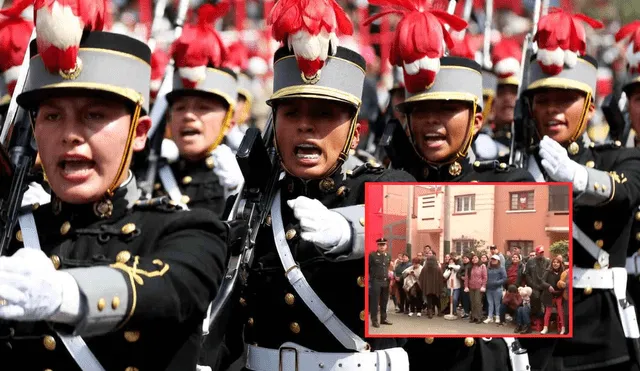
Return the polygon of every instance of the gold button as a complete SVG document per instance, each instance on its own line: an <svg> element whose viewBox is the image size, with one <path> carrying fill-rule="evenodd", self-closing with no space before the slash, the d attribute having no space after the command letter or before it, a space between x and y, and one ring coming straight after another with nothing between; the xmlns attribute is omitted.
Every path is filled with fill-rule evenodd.
<svg viewBox="0 0 640 371"><path fill-rule="evenodd" d="M292 322L290 325L290 329L293 333L298 334L300 331L300 327L298 323L296 322Z"/></svg>
<svg viewBox="0 0 640 371"><path fill-rule="evenodd" d="M40 204L36 202L37 203L32 204L32 210L34 210L34 211L38 209L40 206Z"/></svg>
<svg viewBox="0 0 640 371"><path fill-rule="evenodd" d="M640 212L637 212L635 215L635 217L636 221L640 221Z"/></svg>
<svg viewBox="0 0 640 371"><path fill-rule="evenodd" d="M365 311L363 311L365 310L361 311L359 316L361 321L364 321L365 319Z"/></svg>
<svg viewBox="0 0 640 371"><path fill-rule="evenodd" d="M186 176L182 179L182 183L185 185L190 184L192 182L193 178L190 176Z"/></svg>
<svg viewBox="0 0 640 371"><path fill-rule="evenodd" d="M500 163L499 166L501 169L505 169L507 168L507 164L505 163Z"/></svg>
<svg viewBox="0 0 640 371"><path fill-rule="evenodd" d="M126 263L130 260L131 256L131 253L128 251L124 250L120 252L119 252L116 257L116 261L119 263Z"/></svg>
<svg viewBox="0 0 640 371"><path fill-rule="evenodd" d="M602 248L604 243L603 244L603 240L598 240L597 239L596 244L599 248Z"/></svg>
<svg viewBox="0 0 640 371"><path fill-rule="evenodd" d="M52 255L50 258L54 267L56 270L60 268L61 262L60 257L56 255Z"/></svg>
<svg viewBox="0 0 640 371"><path fill-rule="evenodd" d="M286 232L286 236L285 236L287 240L291 240L292 239L296 236L297 232L296 233L295 229L291 229Z"/></svg>
<svg viewBox="0 0 640 371"><path fill-rule="evenodd" d="M600 188L600 187L599 183L595 182L597 183L594 183L593 188L594 186L594 190L599 190Z"/></svg>
<svg viewBox="0 0 640 371"><path fill-rule="evenodd" d="M598 270L602 268L601 267L599 263L597 261L594 265L594 269Z"/></svg>
<svg viewBox="0 0 640 371"><path fill-rule="evenodd" d="M606 185L602 185L602 191L605 192L606 192L607 188L607 186Z"/></svg>
<svg viewBox="0 0 640 371"><path fill-rule="evenodd" d="M475 161L473 164L474 167L479 167L481 163L479 162L481 161Z"/></svg>
<svg viewBox="0 0 640 371"><path fill-rule="evenodd" d="M19 229L16 233L16 238L19 242L23 242L23 237L21 229L20 231Z"/></svg>
<svg viewBox="0 0 640 371"><path fill-rule="evenodd" d="M246 300L244 298L240 298L239 301L239 302L242 306L246 306L247 304Z"/></svg>
<svg viewBox="0 0 640 371"><path fill-rule="evenodd" d="M181 198L181 202L184 204L188 204L190 201L190 200L189 196L185 195L184 194Z"/></svg>
<svg viewBox="0 0 640 371"><path fill-rule="evenodd" d="M325 178L320 181L319 186L320 190L325 192L329 192L333 190L335 186L335 183L333 179L329 178Z"/></svg>
<svg viewBox="0 0 640 371"><path fill-rule="evenodd" d="M464 339L465 346L470 347L471 347L475 344L475 340L473 338L469 337L468 337Z"/></svg>
<svg viewBox="0 0 640 371"><path fill-rule="evenodd" d="M587 286L584 290L584 292L586 295L590 295L592 292L592 288L589 286Z"/></svg>
<svg viewBox="0 0 640 371"><path fill-rule="evenodd" d="M293 305L295 300L295 298L293 294L289 293L288 292L285 296L285 302L289 305Z"/></svg>
<svg viewBox="0 0 640 371"><path fill-rule="evenodd" d="M48 335L43 338L43 342L45 349L51 351L55 350L56 346L56 341L54 337Z"/></svg>
<svg viewBox="0 0 640 371"><path fill-rule="evenodd" d="M112 301L111 305L113 310L115 310L119 307L120 303L120 300L117 296L113 298Z"/></svg>
<svg viewBox="0 0 640 371"><path fill-rule="evenodd" d="M425 343L430 344L432 344L434 342L434 338L432 337L429 337L425 338Z"/></svg>
<svg viewBox="0 0 640 371"><path fill-rule="evenodd" d="M267 226L271 226L272 222L271 214L270 216L269 214L266 218L265 223Z"/></svg>
<svg viewBox="0 0 640 371"><path fill-rule="evenodd" d="M154 190L160 190L161 186L161 183L155 183L154 186Z"/></svg>
<svg viewBox="0 0 640 371"><path fill-rule="evenodd" d="M363 276L359 276L357 279L357 282L358 286L363 287L365 286L365 281Z"/></svg>
<svg viewBox="0 0 640 371"><path fill-rule="evenodd" d="M138 341L140 337L140 332L138 331L125 331L124 333L124 337L126 341L132 343Z"/></svg>
<svg viewBox="0 0 640 371"><path fill-rule="evenodd" d="M636 240L640 241L640 232L636 234Z"/></svg>
<svg viewBox="0 0 640 371"><path fill-rule="evenodd" d="M64 222L60 228L60 231L61 235L66 235L69 231L71 228L71 226L69 222L67 221L65 222Z"/></svg>
<svg viewBox="0 0 640 371"><path fill-rule="evenodd" d="M603 225L603 222L601 221L595 221L594 224L594 229L597 230L601 230Z"/></svg>
<svg viewBox="0 0 640 371"><path fill-rule="evenodd" d="M589 161L586 163L586 167L593 168L594 168L595 164L594 161Z"/></svg>
<svg viewBox="0 0 640 371"><path fill-rule="evenodd" d="M365 219L363 216L362 219L361 217L359 221L362 227L363 226L365 225Z"/></svg>
<svg viewBox="0 0 640 371"><path fill-rule="evenodd" d="M124 370L127 371L139 371L139 369L135 367L129 366L131 367L128 367Z"/></svg>
<svg viewBox="0 0 640 371"><path fill-rule="evenodd" d="M345 195L344 194L346 190L346 187L344 186L340 186L337 191L336 194L339 196Z"/></svg>
<svg viewBox="0 0 640 371"><path fill-rule="evenodd" d="M212 170L215 165L213 157L208 157L205 162L207 167Z"/></svg>
<svg viewBox="0 0 640 371"><path fill-rule="evenodd" d="M247 322L249 326L253 326L254 322L254 319L250 317Z"/></svg>
<svg viewBox="0 0 640 371"><path fill-rule="evenodd" d="M105 307L106 306L106 302L104 298L100 298L98 301L97 306L98 311L102 311Z"/></svg>
<svg viewBox="0 0 640 371"><path fill-rule="evenodd" d="M127 223L121 228L121 232L126 235L133 233L136 229L136 225L133 223Z"/></svg>
<svg viewBox="0 0 640 371"><path fill-rule="evenodd" d="M613 143L617 146L620 147L622 145L621 141L617 140Z"/></svg>
<svg viewBox="0 0 640 371"><path fill-rule="evenodd" d="M346 170L345 173L346 175L351 176L353 173L353 171L351 170Z"/></svg>

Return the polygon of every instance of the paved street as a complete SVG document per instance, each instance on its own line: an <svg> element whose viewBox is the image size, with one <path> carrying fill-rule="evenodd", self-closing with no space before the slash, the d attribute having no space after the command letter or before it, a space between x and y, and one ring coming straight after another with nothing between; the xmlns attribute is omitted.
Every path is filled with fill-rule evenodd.
<svg viewBox="0 0 640 371"><path fill-rule="evenodd" d="M396 313L392 303L388 309L388 320L394 324L390 325L383 325L379 328L375 328L369 325L369 333L373 335L423 335L427 336L442 335L493 334L496 338L500 336L509 337L514 336L515 324L509 322L503 326L498 325L494 323L484 324L470 324L468 318L464 319L459 317L455 320L447 320L443 317L435 316L430 320L424 313L420 318L415 315L410 317L406 314Z"/></svg>

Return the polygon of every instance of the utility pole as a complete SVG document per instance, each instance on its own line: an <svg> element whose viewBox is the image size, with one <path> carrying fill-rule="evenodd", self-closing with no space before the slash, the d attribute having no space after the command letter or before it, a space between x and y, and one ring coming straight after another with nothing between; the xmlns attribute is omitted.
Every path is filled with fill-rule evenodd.
<svg viewBox="0 0 640 371"><path fill-rule="evenodd" d="M443 210L444 214L443 232L444 240L443 242L444 252L442 256L451 252L450 222L451 208L451 204L449 194L449 186L445 184L444 189L444 195L443 193L444 201L444 206Z"/></svg>
<svg viewBox="0 0 640 371"><path fill-rule="evenodd" d="M409 186L408 199L407 221L406 230L406 244L407 254L412 258L411 248L412 250L412 238L411 240L412 232L412 227L411 229L413 211L414 191L414 185Z"/></svg>

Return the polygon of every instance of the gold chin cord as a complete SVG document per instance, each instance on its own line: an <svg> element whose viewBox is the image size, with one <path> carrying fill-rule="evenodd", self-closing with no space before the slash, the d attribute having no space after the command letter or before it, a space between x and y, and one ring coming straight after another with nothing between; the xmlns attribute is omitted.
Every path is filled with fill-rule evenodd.
<svg viewBox="0 0 640 371"><path fill-rule="evenodd" d="M141 98L137 103L129 126L129 130L127 139L124 150L118 170L114 179L109 187L106 192L106 197L111 199L116 189L120 186L119 181L124 172L128 170L126 167L128 161L132 154L132 147L136 132L139 121L141 111L142 103Z"/></svg>
<svg viewBox="0 0 640 371"><path fill-rule="evenodd" d="M322 179L332 175L347 159L348 157L355 133L357 125L357 121L359 114L360 109L360 105L358 105L355 114L351 120L349 130L348 136L342 149L335 164L327 171L322 175L314 179ZM277 135L274 135L273 138L276 151L279 158L282 159L277 141ZM276 129L276 122L275 118L276 116L275 107L273 110L273 116L274 132ZM288 174L293 174L286 167L281 159L281 165Z"/></svg>
<svg viewBox="0 0 640 371"><path fill-rule="evenodd" d="M207 156L222 142L229 128L232 119L234 114L235 106L229 102L229 107L227 110L220 129L219 133L217 137L212 144L208 147L207 152Z"/></svg>
<svg viewBox="0 0 640 371"><path fill-rule="evenodd" d="M488 122L490 118L491 111L495 96L491 95L488 95L485 104L484 103L483 116L484 122Z"/></svg>
<svg viewBox="0 0 640 371"><path fill-rule="evenodd" d="M591 104L592 95L591 92L586 92L586 96L579 123L575 130L572 134L569 142L570 144L576 142L583 133L586 128L589 108Z"/></svg>

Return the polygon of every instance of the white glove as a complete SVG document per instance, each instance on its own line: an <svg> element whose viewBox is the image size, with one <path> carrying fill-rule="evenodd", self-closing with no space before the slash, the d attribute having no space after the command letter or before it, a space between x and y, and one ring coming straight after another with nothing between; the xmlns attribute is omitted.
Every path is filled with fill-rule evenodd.
<svg viewBox="0 0 640 371"><path fill-rule="evenodd" d="M238 149L244 137L244 134L239 126L240 125L235 125L226 135L227 142L229 143L229 147L231 148L232 152L237 152Z"/></svg>
<svg viewBox="0 0 640 371"><path fill-rule="evenodd" d="M324 249L329 249L328 253L340 252L351 243L351 227L349 223L343 216L336 212L331 211L318 200L301 196L293 200L288 200L287 204L293 209L295 218L299 220L302 231L301 238L312 243Z"/></svg>
<svg viewBox="0 0 640 371"><path fill-rule="evenodd" d="M173 140L168 139L164 138L162 142L161 147L161 157L166 158L169 163L173 163L177 161L179 157L179 150L177 146Z"/></svg>
<svg viewBox="0 0 640 371"><path fill-rule="evenodd" d="M28 205L32 205L36 203L43 205L49 203L51 199L51 195L45 191L43 187L39 183L35 182L31 182L28 186L28 190L24 193L21 206L23 207Z"/></svg>
<svg viewBox="0 0 640 371"><path fill-rule="evenodd" d="M588 178L588 174L586 168L569 158L566 149L546 135L541 141L539 153L542 159L541 164L551 179L560 182L572 182L574 187L574 192L582 192L586 189Z"/></svg>
<svg viewBox="0 0 640 371"><path fill-rule="evenodd" d="M475 140L474 147L474 152L477 158L484 160L490 160L498 158L499 153L496 142L488 135L483 133L479 133Z"/></svg>
<svg viewBox="0 0 640 371"><path fill-rule="evenodd" d="M239 192L241 184L245 181L235 156L229 147L223 144L219 144L212 152L212 155L215 165L213 169L214 173L218 176L221 184L225 189L226 197L235 193Z"/></svg>
<svg viewBox="0 0 640 371"><path fill-rule="evenodd" d="M74 278L68 272L56 270L48 257L40 249L26 248L21 248L12 257L0 257L0 296L2 300L0 308L0 318L9 320L26 321L54 320L54 321L72 324L80 318L81 309L80 302L80 291Z"/></svg>

